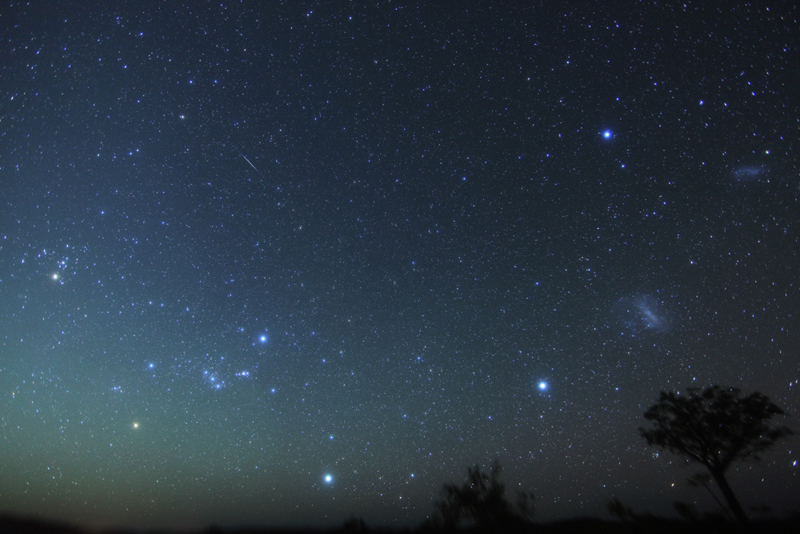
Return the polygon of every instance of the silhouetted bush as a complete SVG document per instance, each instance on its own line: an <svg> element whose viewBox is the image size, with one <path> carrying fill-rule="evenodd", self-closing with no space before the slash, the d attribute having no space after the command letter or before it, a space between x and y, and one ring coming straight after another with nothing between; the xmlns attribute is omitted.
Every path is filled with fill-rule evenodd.
<svg viewBox="0 0 800 534"><path fill-rule="evenodd" d="M478 465L468 468L467 480L461 485L443 484L440 498L434 502L434 511L426 526L434 529L453 530L464 524L476 527L484 531L508 532L522 529L531 525L531 521L535 513L534 502L535 497L532 493L519 491L517 503L513 505L508 502L505 495L505 486L499 479L502 469L496 460L487 475Z"/></svg>

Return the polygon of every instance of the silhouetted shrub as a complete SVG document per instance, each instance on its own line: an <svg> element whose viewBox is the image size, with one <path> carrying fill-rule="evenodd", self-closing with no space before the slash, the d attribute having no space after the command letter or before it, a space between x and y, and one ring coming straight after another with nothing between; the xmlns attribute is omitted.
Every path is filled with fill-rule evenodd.
<svg viewBox="0 0 800 534"><path fill-rule="evenodd" d="M463 524L469 524L482 530L489 531L505 532L522 529L530 525L535 512L534 503L535 496L531 493L519 491L517 503L513 505L507 501L505 494L505 486L499 479L502 469L496 460L487 474L478 465L468 468L467 480L461 485L451 484L444 484L442 488L440 498L434 502L434 511L426 526L436 529L452 530Z"/></svg>

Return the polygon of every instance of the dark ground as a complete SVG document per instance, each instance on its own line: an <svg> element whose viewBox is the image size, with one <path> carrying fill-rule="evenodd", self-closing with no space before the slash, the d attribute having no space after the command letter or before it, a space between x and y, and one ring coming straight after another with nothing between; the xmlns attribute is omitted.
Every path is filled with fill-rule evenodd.
<svg viewBox="0 0 800 534"><path fill-rule="evenodd" d="M640 518L632 522L609 521L591 518L583 518L573 520L542 524L535 524L518 532L532 532L544 534L647 534L673 533L688 534L729 533L748 532L733 524L719 521L706 521L690 522L657 518ZM390 529L372 528L357 521L350 520L338 528L320 529L286 528L244 528L232 529L212 527L196 532L200 534L260 534L349 533L364 532L389 534L394 533L435 532L421 529ZM98 531L81 529L67 524L36 519L2 515L0 519L0 533L5 534L80 534L86 532L114 534L126 534L139 531L128 531L120 529ZM793 518L757 521L753 522L751 532L759 533L794 534L800 532L800 520ZM458 532L471 533L479 533L484 531L473 529L463 529ZM173 532L152 530L148 534L167 534ZM496 532L507 532L503 529Z"/></svg>

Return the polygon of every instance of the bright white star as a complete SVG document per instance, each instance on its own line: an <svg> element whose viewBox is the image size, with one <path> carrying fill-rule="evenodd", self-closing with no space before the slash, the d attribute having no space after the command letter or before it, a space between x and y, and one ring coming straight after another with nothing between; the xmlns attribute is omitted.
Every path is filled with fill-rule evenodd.
<svg viewBox="0 0 800 534"><path fill-rule="evenodd" d="M547 382L543 381L540 381L538 385L539 390L543 391L547 390L548 386Z"/></svg>
<svg viewBox="0 0 800 534"><path fill-rule="evenodd" d="M328 474L327 473L324 477L324 480L326 484L330 484L333 482L333 478L332 475Z"/></svg>

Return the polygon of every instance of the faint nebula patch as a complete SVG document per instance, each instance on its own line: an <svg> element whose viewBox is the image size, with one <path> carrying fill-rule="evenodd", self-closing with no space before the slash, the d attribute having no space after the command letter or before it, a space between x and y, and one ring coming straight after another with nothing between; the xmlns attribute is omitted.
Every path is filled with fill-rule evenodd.
<svg viewBox="0 0 800 534"><path fill-rule="evenodd" d="M669 329L669 323L663 308L663 303L651 295L638 295L636 296L627 296L620 299L616 304L614 308L615 314L626 331L634 334L646 331L664 332Z"/></svg>
<svg viewBox="0 0 800 534"><path fill-rule="evenodd" d="M750 182L758 179L766 174L768 170L764 165L751 165L749 166L743 166L738 168L733 171L732 176L735 182L740 183Z"/></svg>

